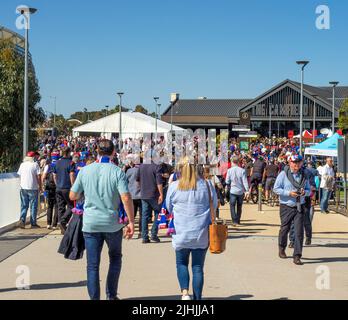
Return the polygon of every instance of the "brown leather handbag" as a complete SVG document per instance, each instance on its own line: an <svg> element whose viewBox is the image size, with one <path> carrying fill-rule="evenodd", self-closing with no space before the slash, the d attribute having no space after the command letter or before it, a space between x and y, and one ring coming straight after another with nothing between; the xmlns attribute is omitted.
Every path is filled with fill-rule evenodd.
<svg viewBox="0 0 348 320"><path fill-rule="evenodd" d="M226 224L224 223L218 223L216 219L216 216L215 212L211 195L211 189L209 186L209 184L207 180L206 183L208 190L212 223L209 228L209 239L210 245L209 249L212 254L219 254L223 253L226 249L226 243L228 236L228 228Z"/></svg>

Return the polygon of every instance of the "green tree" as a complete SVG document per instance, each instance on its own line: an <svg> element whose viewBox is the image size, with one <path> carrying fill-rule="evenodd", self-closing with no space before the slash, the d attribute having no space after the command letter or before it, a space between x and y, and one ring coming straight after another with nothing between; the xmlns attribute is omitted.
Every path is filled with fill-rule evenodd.
<svg viewBox="0 0 348 320"><path fill-rule="evenodd" d="M70 135L72 134L72 130L76 125L77 124L73 122L69 122L63 115L56 115L55 120L55 126L57 130L58 130L58 135L62 135L65 136ZM55 115L51 114L49 119L51 127L53 127L54 125L54 116Z"/></svg>
<svg viewBox="0 0 348 320"><path fill-rule="evenodd" d="M16 170L22 159L23 127L24 81L24 60L22 55L16 51L15 47L11 42L4 40L0 40L0 126L1 130L0 139L0 171ZM29 70L29 148L33 149L36 143L37 134L34 129L45 121L45 112L37 105L41 98L38 83L34 70L34 66L30 63Z"/></svg>
<svg viewBox="0 0 348 320"><path fill-rule="evenodd" d="M339 128L345 132L347 135L348 133L348 97L343 103L340 109L339 116Z"/></svg>
<svg viewBox="0 0 348 320"><path fill-rule="evenodd" d="M137 105L135 108L135 112L142 113L147 115L148 114L148 110L141 105Z"/></svg>

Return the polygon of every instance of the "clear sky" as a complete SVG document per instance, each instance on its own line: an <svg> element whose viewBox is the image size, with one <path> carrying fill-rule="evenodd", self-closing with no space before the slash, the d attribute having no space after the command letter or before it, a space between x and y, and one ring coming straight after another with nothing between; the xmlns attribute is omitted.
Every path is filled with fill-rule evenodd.
<svg viewBox="0 0 348 320"><path fill-rule="evenodd" d="M53 112L53 100L48 96L57 96L58 111L66 116L85 107L90 110L101 110L105 105L113 106L119 103L116 93L120 90L125 92L124 105L133 108L140 103L153 112L155 103L152 97L157 96L161 97L162 111L168 106L171 92L179 92L184 100L204 96L211 98L253 98L285 79L300 80L299 68L294 61L307 58L312 62L306 69L306 82L315 85L327 85L329 81L336 80L348 86L348 1L343 0L140 0L0 0L0 24L15 31L15 8L22 3L40 9L32 18L30 34L31 49L42 94L41 106L48 112ZM315 11L318 5L327 4L331 11L331 30L318 30L315 23L318 16Z"/></svg>

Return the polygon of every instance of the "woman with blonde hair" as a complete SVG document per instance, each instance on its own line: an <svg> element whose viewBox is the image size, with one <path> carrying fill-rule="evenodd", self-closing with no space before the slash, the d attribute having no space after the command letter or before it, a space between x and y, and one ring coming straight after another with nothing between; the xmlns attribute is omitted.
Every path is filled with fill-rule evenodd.
<svg viewBox="0 0 348 320"><path fill-rule="evenodd" d="M217 207L217 196L214 188L211 183L197 173L197 166L191 163L188 157L181 159L179 166L180 170L180 175L178 180L170 184L166 199L166 204L169 211L174 213L175 235L173 235L173 244L176 254L177 275L182 293L182 300L191 300L189 293L189 284L190 280L188 268L190 255L192 256L193 290L193 296L194 300L201 300L204 282L204 274L203 270L206 255L209 244L209 237L208 232L211 222L210 203L210 199L212 199L215 211Z"/></svg>

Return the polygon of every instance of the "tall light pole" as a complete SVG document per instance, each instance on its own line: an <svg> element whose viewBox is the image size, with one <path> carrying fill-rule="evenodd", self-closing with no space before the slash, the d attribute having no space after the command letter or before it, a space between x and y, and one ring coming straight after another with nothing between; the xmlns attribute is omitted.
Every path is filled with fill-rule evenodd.
<svg viewBox="0 0 348 320"><path fill-rule="evenodd" d="M120 99L119 112L119 149L121 150L123 146L122 139L122 98L124 94L123 92L118 92L117 95L118 95Z"/></svg>
<svg viewBox="0 0 348 320"><path fill-rule="evenodd" d="M18 7L17 10L24 18L26 23L25 28L25 57L24 92L24 108L23 131L23 158L25 157L28 151L29 133L29 101L28 78L28 70L29 40L30 16L30 15L35 13L38 9L26 7Z"/></svg>
<svg viewBox="0 0 348 320"><path fill-rule="evenodd" d="M316 104L316 100L318 97L318 95L313 95L314 100L313 111L313 133L312 131L313 137L313 143L315 143L315 139L316 123L316 119L317 111Z"/></svg>
<svg viewBox="0 0 348 320"><path fill-rule="evenodd" d="M300 111L300 153L301 157L303 154L302 149L302 145L303 135L302 137L303 129L303 96L304 78L304 70L307 65L310 62L308 61L297 61L296 63L301 66L301 92Z"/></svg>
<svg viewBox="0 0 348 320"><path fill-rule="evenodd" d="M180 97L181 96L177 93L172 93L171 96L171 134L173 137L173 111L174 107L178 101Z"/></svg>
<svg viewBox="0 0 348 320"><path fill-rule="evenodd" d="M49 98L53 99L54 101L54 123L53 125L55 129L56 126L56 103L57 97L55 96L50 96Z"/></svg>
<svg viewBox="0 0 348 320"><path fill-rule="evenodd" d="M161 104L157 104L158 112L157 111L159 120L161 120L161 117L160 119L161 115L160 113L162 112L160 110L162 105ZM157 118L156 120L158 121ZM158 127L157 130L158 132ZM157 135L156 138L157 140Z"/></svg>
<svg viewBox="0 0 348 320"><path fill-rule="evenodd" d="M108 112L109 106L105 106L106 110L106 116L108 116Z"/></svg>
<svg viewBox="0 0 348 320"><path fill-rule="evenodd" d="M158 125L157 121L158 117L158 111L157 113L158 107L158 103L159 97L154 97L154 99L156 103L156 111L155 126L155 139L157 143L157 139Z"/></svg>
<svg viewBox="0 0 348 320"><path fill-rule="evenodd" d="M269 139L272 140L272 104L269 104Z"/></svg>
<svg viewBox="0 0 348 320"><path fill-rule="evenodd" d="M333 81L329 83L333 86L333 90L332 107L332 134L335 134L335 90L336 86L340 83L337 81Z"/></svg>

